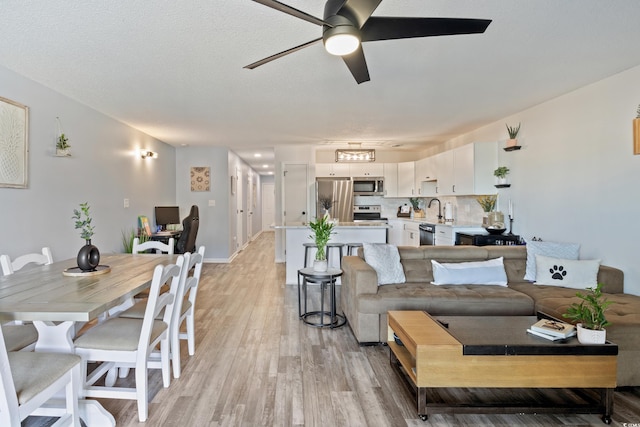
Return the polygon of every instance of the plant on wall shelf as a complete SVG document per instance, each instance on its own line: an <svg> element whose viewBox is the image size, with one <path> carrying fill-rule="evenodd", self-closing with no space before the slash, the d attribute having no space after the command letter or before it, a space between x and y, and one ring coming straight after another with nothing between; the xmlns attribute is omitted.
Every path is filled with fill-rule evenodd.
<svg viewBox="0 0 640 427"><path fill-rule="evenodd" d="M520 129L521 125L521 123L520 123L516 126L512 126L506 125L510 139L516 139Z"/></svg>
<svg viewBox="0 0 640 427"><path fill-rule="evenodd" d="M89 212L90 208L87 202L80 204L80 209L74 209L74 214L72 218L75 219L75 229L81 229L81 238L89 242L94 233L94 226L91 225L92 219Z"/></svg>
<svg viewBox="0 0 640 427"><path fill-rule="evenodd" d="M504 166L501 166L494 170L494 176L500 179L505 179L507 175L510 171L508 167Z"/></svg>

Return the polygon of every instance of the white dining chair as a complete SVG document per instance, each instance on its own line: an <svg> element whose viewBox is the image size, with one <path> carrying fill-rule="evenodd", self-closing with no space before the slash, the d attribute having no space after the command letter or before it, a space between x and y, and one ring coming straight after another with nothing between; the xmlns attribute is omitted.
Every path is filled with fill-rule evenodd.
<svg viewBox="0 0 640 427"><path fill-rule="evenodd" d="M181 274L180 284L178 288L178 300L175 304L170 334L171 348L171 358L174 378L179 378L181 373L180 346L180 340L187 340L189 355L195 355L195 325L194 316L195 304L200 276L201 276L205 247L201 246L197 253L192 254L188 252L184 254L184 262ZM141 301L118 315L122 317L137 318L142 318L144 314L146 305L146 301ZM186 321L186 332L180 332L181 325Z"/></svg>
<svg viewBox="0 0 640 427"><path fill-rule="evenodd" d="M10 275L29 264L34 263L38 265L45 265L54 263L51 250L47 247L43 247L41 253L31 253L20 256L11 261L10 257L6 254L0 255L0 265L2 269L3 275Z"/></svg>
<svg viewBox="0 0 640 427"><path fill-rule="evenodd" d="M40 411L41 407L60 392L64 391L66 406L60 417L52 426L80 426L78 411L78 387L80 383L80 366L81 358L73 354L37 352L8 352L4 342L3 325L0 329L0 426L21 426L21 421L31 415L52 416L51 409Z"/></svg>
<svg viewBox="0 0 640 427"><path fill-rule="evenodd" d="M142 253L148 250L155 250L156 253L161 253L174 254L175 248L175 238L170 238L167 243L162 243L164 242L154 240L150 240L140 243L139 237L138 239L137 237L133 239L132 252L134 254Z"/></svg>
<svg viewBox="0 0 640 427"><path fill-rule="evenodd" d="M33 324L24 324L18 321L4 323L7 328L5 331L5 342L8 351L19 351L17 350L29 351L33 350L38 336L37 332ZM0 265L4 276L13 274L30 264L43 265L53 264L53 258L52 253L49 247L43 247L41 253L30 253L19 256L12 261L10 257L6 254L0 255Z"/></svg>
<svg viewBox="0 0 640 427"><path fill-rule="evenodd" d="M166 266L158 265L154 270L148 301L143 319L115 317L93 327L74 341L76 354L82 357L82 376L84 383L84 396L89 397L137 400L139 422L145 422L148 416L148 369L158 367L162 369L163 387L168 387L170 383L170 351L169 330L175 297L174 293L180 280L181 266L170 264ZM119 367L135 369L135 387L96 386L96 382L109 371ZM88 361L103 362L87 377L87 365ZM160 348L160 360L156 363L149 358L158 344ZM162 294L159 293L160 287L171 282L170 291ZM163 320L156 320L156 316L164 309Z"/></svg>

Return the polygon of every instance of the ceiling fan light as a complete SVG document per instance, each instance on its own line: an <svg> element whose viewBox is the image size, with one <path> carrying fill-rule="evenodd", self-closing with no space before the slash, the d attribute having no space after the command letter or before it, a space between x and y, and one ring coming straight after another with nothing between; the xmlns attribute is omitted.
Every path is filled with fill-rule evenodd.
<svg viewBox="0 0 640 427"><path fill-rule="evenodd" d="M360 43L359 38L354 35L350 34L337 34L327 38L325 42L325 48L327 52L333 55L339 56L343 56L352 53L359 47Z"/></svg>

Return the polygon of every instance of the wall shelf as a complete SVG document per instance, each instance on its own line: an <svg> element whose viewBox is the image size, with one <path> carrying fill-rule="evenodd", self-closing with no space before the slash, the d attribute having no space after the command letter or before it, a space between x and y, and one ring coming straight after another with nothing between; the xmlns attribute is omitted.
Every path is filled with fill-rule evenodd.
<svg viewBox="0 0 640 427"><path fill-rule="evenodd" d="M508 152L518 150L522 149L521 148L521 146L517 145L516 146L504 147L503 149Z"/></svg>
<svg viewBox="0 0 640 427"><path fill-rule="evenodd" d="M512 185L510 184L496 184L495 187L498 188L508 188Z"/></svg>

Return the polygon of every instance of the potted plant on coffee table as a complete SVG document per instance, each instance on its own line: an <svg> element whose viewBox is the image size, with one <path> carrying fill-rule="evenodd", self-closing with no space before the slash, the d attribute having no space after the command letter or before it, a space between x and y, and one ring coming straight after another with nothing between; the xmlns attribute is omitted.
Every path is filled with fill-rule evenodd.
<svg viewBox="0 0 640 427"><path fill-rule="evenodd" d="M331 236L334 225L329 219L327 215L325 215L314 222L310 222L310 226L314 233L309 236L316 243L317 250L314 262L314 271L322 272L327 271L328 267L326 252L326 246Z"/></svg>
<svg viewBox="0 0 640 427"><path fill-rule="evenodd" d="M596 288L587 288L587 293L577 292L576 296L581 299L580 303L574 303L569 306L563 317L568 319L576 323L578 340L583 344L604 344L606 339L606 332L605 327L611 324L605 317L605 311L613 302L607 300L602 294L602 284L597 284Z"/></svg>

